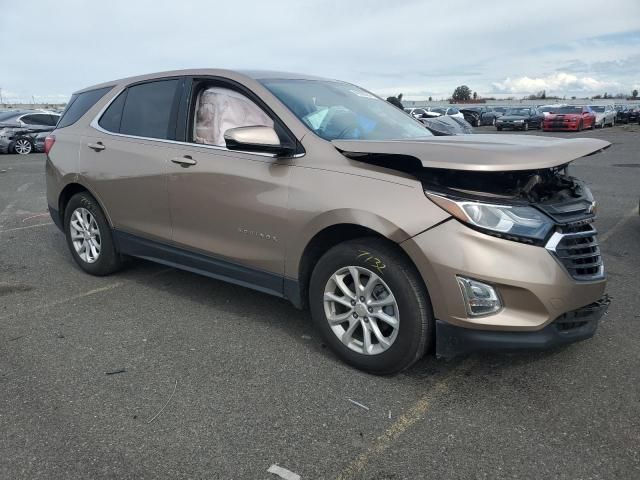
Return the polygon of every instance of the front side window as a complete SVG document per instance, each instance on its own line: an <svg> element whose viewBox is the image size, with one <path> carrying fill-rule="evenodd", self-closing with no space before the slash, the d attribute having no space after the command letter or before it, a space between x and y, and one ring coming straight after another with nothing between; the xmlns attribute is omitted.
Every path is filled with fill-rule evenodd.
<svg viewBox="0 0 640 480"><path fill-rule="evenodd" d="M422 124L393 105L356 86L338 81L319 80L269 79L260 81L275 96L314 133L327 140L348 139L373 140L418 139L433 136Z"/></svg>
<svg viewBox="0 0 640 480"><path fill-rule="evenodd" d="M228 129L247 126L265 126L274 127L274 122L263 110L247 97L240 93L230 89L219 87L210 87L200 91L196 97L192 136L195 143L218 146L225 146L224 134Z"/></svg>
<svg viewBox="0 0 640 480"><path fill-rule="evenodd" d="M171 79L146 83L132 86L127 89L127 94L122 113L119 132L123 134L141 137L165 139L175 137L170 134L171 122L178 79Z"/></svg>

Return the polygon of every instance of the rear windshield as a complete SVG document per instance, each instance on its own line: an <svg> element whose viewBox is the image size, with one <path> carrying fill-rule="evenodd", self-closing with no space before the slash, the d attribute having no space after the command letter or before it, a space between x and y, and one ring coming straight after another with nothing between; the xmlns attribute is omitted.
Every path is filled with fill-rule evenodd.
<svg viewBox="0 0 640 480"><path fill-rule="evenodd" d="M69 126L75 123L108 92L114 87L110 86L73 95L63 113L57 125L57 128L61 128Z"/></svg>
<svg viewBox="0 0 640 480"><path fill-rule="evenodd" d="M605 111L605 107L603 106L593 106L590 108L594 111L599 112L603 112Z"/></svg>

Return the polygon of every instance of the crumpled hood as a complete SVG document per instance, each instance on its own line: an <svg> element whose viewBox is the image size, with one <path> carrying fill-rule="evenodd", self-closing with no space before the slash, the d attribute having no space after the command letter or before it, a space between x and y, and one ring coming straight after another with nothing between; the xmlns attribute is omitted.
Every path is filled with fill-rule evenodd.
<svg viewBox="0 0 640 480"><path fill-rule="evenodd" d="M458 136L426 138L422 140L391 140L387 141L367 140L335 140L331 143L346 156L355 158L363 154L373 154L390 155L390 167L393 160L393 155L416 157L425 168L434 168L473 171L510 171L544 169L566 164L574 160L597 152L611 146L610 142L588 138L565 139L550 137L515 135L475 134Z"/></svg>

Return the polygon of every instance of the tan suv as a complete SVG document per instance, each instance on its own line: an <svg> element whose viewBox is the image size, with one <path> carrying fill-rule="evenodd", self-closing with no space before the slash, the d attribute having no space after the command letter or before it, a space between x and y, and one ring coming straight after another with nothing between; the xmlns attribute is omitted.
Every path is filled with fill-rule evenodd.
<svg viewBox="0 0 640 480"><path fill-rule="evenodd" d="M308 307L327 344L346 362L372 373L391 373L407 368L430 349L443 358L481 350L542 349L591 337L607 305L604 271L593 225L595 203L587 186L566 172L570 161L610 146L602 140L498 135L433 136L417 120L365 90L344 82L272 72L237 72L205 69L159 73L105 83L75 93L56 129L47 140L47 196L52 218L65 234L73 258L88 274L105 275L117 271L124 256L140 257L287 298L299 308Z"/></svg>

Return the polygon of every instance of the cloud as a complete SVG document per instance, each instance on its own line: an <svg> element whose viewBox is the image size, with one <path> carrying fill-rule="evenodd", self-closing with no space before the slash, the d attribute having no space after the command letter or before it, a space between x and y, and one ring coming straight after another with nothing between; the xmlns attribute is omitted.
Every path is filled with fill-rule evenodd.
<svg viewBox="0 0 640 480"><path fill-rule="evenodd" d="M604 81L588 76L579 76L569 73L560 72L541 77L532 77L525 76L514 78L507 77L503 82L493 82L493 92L505 94L530 94L545 90L549 93L584 92L584 93L601 92L607 89L612 89L621 88L620 83L613 81Z"/></svg>

